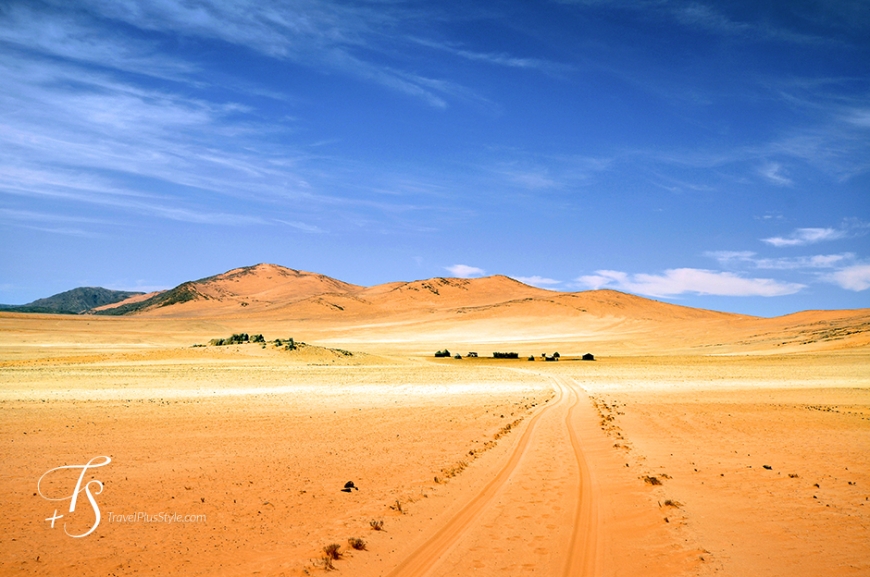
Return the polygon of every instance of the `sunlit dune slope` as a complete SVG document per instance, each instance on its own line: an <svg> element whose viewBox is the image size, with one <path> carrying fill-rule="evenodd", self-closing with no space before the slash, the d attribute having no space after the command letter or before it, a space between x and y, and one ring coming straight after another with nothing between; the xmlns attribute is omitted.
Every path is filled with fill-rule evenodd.
<svg viewBox="0 0 870 577"><path fill-rule="evenodd" d="M100 313L104 311L109 311L124 306L137 304L152 299L165 292L166 291L155 291L152 292L136 295L115 303L112 303L93 308L88 311L90 313Z"/></svg>
<svg viewBox="0 0 870 577"><path fill-rule="evenodd" d="M110 309L106 308L99 312L106 314L146 314L150 316L201 316L208 317L228 314L250 306L252 310L267 310L313 296L327 294L352 294L363 289L323 275L296 270L272 264L259 264L254 266L237 268L221 274L182 284L170 290L155 294L147 299L127 299Z"/></svg>

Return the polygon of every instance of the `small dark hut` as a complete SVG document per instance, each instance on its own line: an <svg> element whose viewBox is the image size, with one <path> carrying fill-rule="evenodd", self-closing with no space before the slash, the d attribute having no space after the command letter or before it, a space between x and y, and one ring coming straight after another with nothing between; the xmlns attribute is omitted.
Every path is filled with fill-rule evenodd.
<svg viewBox="0 0 870 577"><path fill-rule="evenodd" d="M595 360L594 355L590 353L587 353L582 356L582 360L585 361L593 361Z"/></svg>

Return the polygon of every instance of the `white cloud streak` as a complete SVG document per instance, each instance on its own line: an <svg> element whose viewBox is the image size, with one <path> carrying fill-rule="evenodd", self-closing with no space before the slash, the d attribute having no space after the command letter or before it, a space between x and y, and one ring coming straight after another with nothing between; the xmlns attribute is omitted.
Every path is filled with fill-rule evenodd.
<svg viewBox="0 0 870 577"><path fill-rule="evenodd" d="M551 74L569 71L573 68L571 66L537 58L516 57L506 53L490 53L473 51L442 42L437 42L421 38L412 38L414 42L432 49L443 51L468 60L506 67L535 70Z"/></svg>
<svg viewBox="0 0 870 577"><path fill-rule="evenodd" d="M277 219L277 223L278 222L286 225L303 232L317 234L321 234L327 232L315 225L313 225L296 221L288 221Z"/></svg>
<svg viewBox="0 0 870 577"><path fill-rule="evenodd" d="M781 186L790 186L794 183L792 180L783 174L783 170L780 163L771 162L762 167L759 171L761 175L774 184Z"/></svg>
<svg viewBox="0 0 870 577"><path fill-rule="evenodd" d="M511 276L516 280L529 285L541 288L549 288L561 284L561 281L545 277L535 275L533 276Z"/></svg>
<svg viewBox="0 0 870 577"><path fill-rule="evenodd" d="M460 278L467 278L484 275L486 271L480 268L463 264L456 264L451 266L445 267L445 270L449 271L453 276Z"/></svg>
<svg viewBox="0 0 870 577"><path fill-rule="evenodd" d="M870 287L870 264L860 264L848 267L822 277L825 280L838 285L844 289L858 292L866 290Z"/></svg>
<svg viewBox="0 0 870 577"><path fill-rule="evenodd" d="M847 236L847 232L843 229L823 228L799 228L786 237L771 237L760 240L775 247L782 247L803 246L820 242L840 239Z"/></svg>
<svg viewBox="0 0 870 577"><path fill-rule="evenodd" d="M667 297L690 293L702 295L727 296L753 296L772 297L793 294L801 290L805 285L785 282L764 278L746 278L733 273L690 268L668 269L661 275L645 274L629 274L621 271L599 270L593 275L582 276L576 279L580 284L593 289L612 288L654 297Z"/></svg>
<svg viewBox="0 0 870 577"><path fill-rule="evenodd" d="M855 253L843 253L837 254L774 258L758 258L754 252L748 251L712 251L704 254L709 257L714 258L723 266L730 266L746 264L758 269L781 270L790 270L832 268L840 266L847 262L855 259Z"/></svg>

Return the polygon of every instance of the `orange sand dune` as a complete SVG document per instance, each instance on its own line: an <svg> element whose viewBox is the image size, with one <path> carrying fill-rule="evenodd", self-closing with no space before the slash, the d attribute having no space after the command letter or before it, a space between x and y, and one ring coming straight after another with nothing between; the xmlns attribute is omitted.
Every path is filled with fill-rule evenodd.
<svg viewBox="0 0 870 577"><path fill-rule="evenodd" d="M151 319L201 320L258 332L291 328L297 333L336 344L364 343L374 347L402 348L402 343L427 343L426 346L472 348L497 342L517 344L535 355L541 347L557 348L575 355L593 348L602 354L669 354L678 353L729 354L740 352L803 352L860 349L870 344L870 309L847 311L808 311L770 319L706 310L670 304L610 290L564 293L532 287L501 275L474 279L438 278L409 282L396 282L367 288L345 283L323 275L263 263L184 284L149 300L138 299L141 308L128 314ZM422 353L426 349L406 348L408 352Z"/></svg>

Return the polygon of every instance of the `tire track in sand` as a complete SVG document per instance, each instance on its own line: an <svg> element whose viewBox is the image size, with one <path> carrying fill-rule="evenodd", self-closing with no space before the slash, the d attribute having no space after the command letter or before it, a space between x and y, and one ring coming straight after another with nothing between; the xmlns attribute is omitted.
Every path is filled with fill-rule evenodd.
<svg viewBox="0 0 870 577"><path fill-rule="evenodd" d="M580 482L578 500L572 532L571 544L567 556L563 575L567 577L600 575L599 564L601 558L598 554L598 488L594 480L591 469L587 463L576 427L578 422L577 411L581 399L580 388L571 378L553 377L560 387L564 387L569 390L573 399L567 415L565 423L568 430L579 473Z"/></svg>
<svg viewBox="0 0 870 577"><path fill-rule="evenodd" d="M576 429L581 395L578 385L569 379L535 373L554 382L558 398L532 417L507 462L491 481L458 512L435 532L425 543L411 553L389 573L386 577L423 577L436 568L443 557L464 535L487 508L514 472L527 451L538 422L543 415L568 404L564 425L568 430L570 446L556 449L570 453L575 461L579 478L579 485L569 548L563 555L565 559L563 575L573 577L597 575L598 519L595 482L583 453L580 437Z"/></svg>
<svg viewBox="0 0 870 577"><path fill-rule="evenodd" d="M533 432L542 415L563 403L565 399L564 391L560 386L557 390L559 396L556 402L548 404L530 420L508 461L492 480L453 517L436 531L434 535L388 573L386 577L422 577L435 567L442 555L452 547L486 507L513 473L526 451Z"/></svg>

